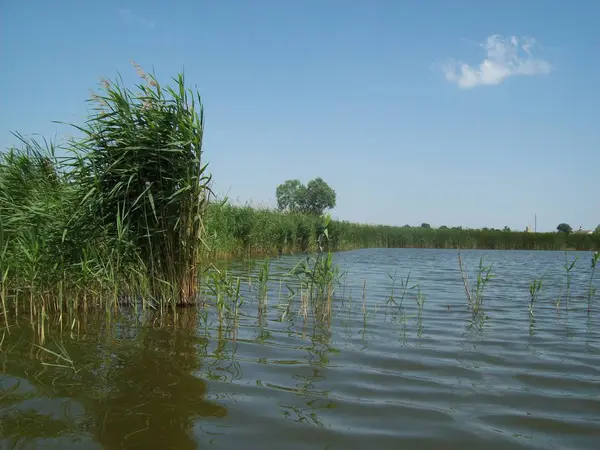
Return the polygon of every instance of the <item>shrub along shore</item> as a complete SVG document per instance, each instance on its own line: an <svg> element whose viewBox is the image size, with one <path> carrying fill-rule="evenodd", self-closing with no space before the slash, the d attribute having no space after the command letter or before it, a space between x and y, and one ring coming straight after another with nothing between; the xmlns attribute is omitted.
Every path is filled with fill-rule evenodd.
<svg viewBox="0 0 600 450"><path fill-rule="evenodd" d="M335 251L362 248L443 248L521 250L600 250L600 234L556 233L538 233L492 230L474 230L458 228L427 228L402 226L366 225L332 220L328 226L330 250ZM206 239L211 257L218 258L271 255L281 251L285 253L313 252L317 249L316 239L321 230L323 220L319 217L287 213L266 209L258 209L247 206L212 204L207 207L206 222Z"/></svg>
<svg viewBox="0 0 600 450"><path fill-rule="evenodd" d="M135 93L116 82L104 81L101 93L90 98L95 106L84 126L74 126L79 135L59 150L50 144L22 138L23 147L0 153L0 307L8 326L8 309L18 313L21 304L29 308L28 313L44 315L49 309L72 312L90 307L112 308L124 303L159 308L190 305L197 300L204 268L214 258L267 255L281 252L311 252L317 249L319 235L328 235L327 249L331 251L370 247L390 247L524 249L556 250L567 248L582 250L600 249L600 236L559 233L529 233L359 225L341 221L332 221L327 226L323 217L241 207L209 201L211 177L204 162L202 146L204 121L200 95L185 88L183 74L175 78L173 87L162 87L155 78L136 66L142 82Z"/></svg>

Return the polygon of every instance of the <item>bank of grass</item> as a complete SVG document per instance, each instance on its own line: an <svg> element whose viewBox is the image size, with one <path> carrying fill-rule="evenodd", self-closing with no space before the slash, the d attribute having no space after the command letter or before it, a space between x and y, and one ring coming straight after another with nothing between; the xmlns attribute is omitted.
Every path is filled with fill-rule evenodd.
<svg viewBox="0 0 600 450"><path fill-rule="evenodd" d="M332 220L329 226L329 248L334 251L362 248L447 248L517 250L600 250L600 234L531 233L495 230L470 230L458 228L444 228L398 227L378 225L366 225ZM316 251L317 247L316 238L322 229L322 218L295 214L282 213L276 210L214 203L208 206L206 218L206 240L209 249L208 253L212 258L255 256L274 254L280 251L287 253L295 253Z"/></svg>

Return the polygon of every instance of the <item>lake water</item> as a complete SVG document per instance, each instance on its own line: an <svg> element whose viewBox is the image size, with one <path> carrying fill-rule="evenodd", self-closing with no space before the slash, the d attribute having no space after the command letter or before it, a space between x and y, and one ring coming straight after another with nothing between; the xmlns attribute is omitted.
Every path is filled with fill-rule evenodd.
<svg viewBox="0 0 600 450"><path fill-rule="evenodd" d="M242 276L245 301L236 319L220 325L214 308L182 310L177 316L125 313L108 316L106 312L90 314L72 323L47 317L42 347L65 356L62 360L39 348L41 331L24 316L9 331L0 328L0 448L117 449L370 449L600 449L600 294L589 314L587 301L591 252L569 252L569 258L579 257L573 273L570 299L555 303L565 285L564 252L462 251L471 284L475 283L475 269L482 255L496 276L484 289L484 311L476 321L468 308L455 250L371 249L337 253L334 259L347 273L336 293L330 320L319 320L299 312L299 300L286 307L287 289L277 278L292 267L299 257L286 256L272 260L267 308L258 308L255 285L251 289L245 264L232 264L230 270ZM528 313L530 281L546 274L532 325ZM401 281L410 272L410 286L417 282L426 300L420 314L416 307L416 288L408 291L400 308ZM389 302L394 271L396 275L394 302Z"/></svg>

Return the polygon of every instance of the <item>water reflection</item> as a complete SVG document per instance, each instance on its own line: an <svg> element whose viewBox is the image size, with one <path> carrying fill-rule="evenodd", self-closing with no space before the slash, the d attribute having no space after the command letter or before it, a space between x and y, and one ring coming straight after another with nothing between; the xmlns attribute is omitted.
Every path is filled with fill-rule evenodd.
<svg viewBox="0 0 600 450"><path fill-rule="evenodd" d="M198 445L192 431L196 419L221 418L227 416L226 408L205 398L207 389L206 383L196 374L201 370L206 350L206 339L198 336L198 317L194 311L184 311L161 327L150 324L136 327L137 333L131 337L131 322L115 324L112 338L100 338L102 316L94 323L98 326L94 334L93 323L86 323L90 332L77 341L67 341L63 343L76 365L78 372L42 365L47 355L43 353L37 357L23 361L35 337L29 327L14 328L5 343L5 373L16 379L27 379L31 385L29 395L40 396L45 395L54 400L65 398L82 408L78 429L87 431L88 436L106 449L135 448L162 448L195 449ZM2 438L13 446L19 441L61 436L74 424L68 413L58 414L59 404L49 414L43 415L27 407L26 397L16 398L7 389L3 395L6 401L0 403L0 415L2 423ZM130 336L121 336L126 329ZM48 400L46 407L53 406Z"/></svg>
<svg viewBox="0 0 600 450"><path fill-rule="evenodd" d="M112 369L106 379L108 384L105 398L100 398L96 404L98 418L94 433L105 448L166 448L189 449L196 448L195 440L190 432L195 418L202 417L222 417L226 415L226 408L205 400L206 383L194 374L201 369L203 342L196 334L197 322L193 320L193 312L178 314L179 326L170 329L145 327L134 345L127 345L119 354Z"/></svg>

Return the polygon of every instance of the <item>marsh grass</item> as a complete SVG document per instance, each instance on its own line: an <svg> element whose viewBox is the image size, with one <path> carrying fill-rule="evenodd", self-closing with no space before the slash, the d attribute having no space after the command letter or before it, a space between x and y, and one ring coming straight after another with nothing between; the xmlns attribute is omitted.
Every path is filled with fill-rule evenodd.
<svg viewBox="0 0 600 450"><path fill-rule="evenodd" d="M529 312L530 322L533 323L535 319L534 318L534 311L536 303L543 285L543 281L544 275L539 279L535 279L530 283L529 288Z"/></svg>
<svg viewBox="0 0 600 450"><path fill-rule="evenodd" d="M397 273L396 269L393 276L391 273L386 274L388 275L392 282L390 295L386 303L386 306L390 304L391 303L395 305L396 304L395 299L395 286Z"/></svg>
<svg viewBox="0 0 600 450"><path fill-rule="evenodd" d="M573 275L573 271L579 258L577 255L572 261L569 261L567 252L565 249L565 261L562 267L565 272L565 295L564 293L566 311L568 312L569 308L569 303L571 291L571 284ZM562 298L563 298L563 293L562 288L556 302L556 307L557 311L559 311Z"/></svg>
<svg viewBox="0 0 600 450"><path fill-rule="evenodd" d="M416 289L415 298L417 309L417 314L416 312L418 336L420 336L423 330L422 319L422 314L426 299L425 295L421 289L419 282L412 284L411 285L410 280L412 269L409 270L405 278L400 278L400 284L401 292L398 303L396 300L395 289L397 270L392 274L388 272L388 277L392 280L391 293L384 305L384 306L388 306L392 305L397 306L400 314L400 322L402 323L404 336L406 336L408 318L411 317L405 310L404 305L404 300L411 291Z"/></svg>
<svg viewBox="0 0 600 450"><path fill-rule="evenodd" d="M393 276L388 273L388 276L392 281L391 293L386 304L387 305L391 304L396 305L402 308L405 299L408 291L419 287L418 282L410 287L409 283L412 270L410 268L405 278L401 278L400 283L401 293L400 297L399 302L396 302L395 291L395 287L397 271L395 271Z"/></svg>
<svg viewBox="0 0 600 450"><path fill-rule="evenodd" d="M425 294L421 291L420 285L421 284L417 283L416 288L417 288L416 301L418 310L418 314L421 315L426 299L426 298Z"/></svg>
<svg viewBox="0 0 600 450"><path fill-rule="evenodd" d="M223 339L236 339L237 333L238 319L248 293L241 291L245 272L231 272L211 266L203 276L201 286L206 287L212 298L206 300L211 307L214 301L215 308L200 309L198 327L207 333L209 313L212 309L218 319L219 333L223 333ZM280 300L277 308L282 309L282 314L278 319L283 320L292 314L292 301L294 289L300 299L299 315L306 323L311 316L317 322L328 323L332 313L333 298L341 300L339 294L332 296L329 302L317 299L316 289L311 292L310 285L303 276L290 280L287 273L281 278L269 273L268 280L272 287L276 282L285 287L290 281L297 281L296 285L289 284L293 289L288 289L286 304L284 290L280 287ZM396 284L407 286L405 295L412 305L412 299L416 301L416 311L411 311L406 301L400 308L402 290L393 295L396 303L391 313L392 318L398 325L405 340L414 325L417 338L422 336L424 317L423 313L426 297L419 283L415 282L409 272L402 281ZM377 291L381 302L372 307L367 301L368 280L354 280L354 293L360 301L355 306L355 312L362 315L363 326L365 330L370 319L375 319L378 305L388 304L389 299L381 286L371 287ZM48 315L42 303L31 320L35 324L39 345L59 355L66 356L53 343L45 346L45 332L49 335L51 330L45 319ZM533 333L533 313L542 285L543 277L530 283L530 333ZM250 295L259 302L258 326L264 329L261 333L267 336L269 316L265 308L260 308L260 300L255 293ZM480 306L467 327L470 331L474 327L481 329L486 317L480 314L484 309ZM490 266L485 264L481 257L478 270L482 285L489 278ZM66 314L59 317L58 326L62 332L64 326L67 331L74 328L75 320L71 321ZM50 364L64 365L65 371L69 365L68 361L45 351L44 355L54 357L54 360L44 359ZM259 279L261 270L269 265L266 260L254 265L256 269L253 276ZM475 285L469 290L474 298L481 298ZM107 311L107 322L116 316L112 308ZM343 300L349 307L352 303L352 292L348 299ZM163 318L162 312L158 311L157 317ZM160 326L166 326L160 318ZM394 277L390 277L395 288ZM531 302L531 294L535 298ZM242 312L242 317L248 316ZM457 277L456 282L461 283ZM484 292L482 287L479 292ZM170 313L163 316L169 317ZM360 299L362 293L362 305Z"/></svg>
<svg viewBox="0 0 600 450"><path fill-rule="evenodd" d="M594 252L591 259L591 270L587 296L588 302L588 306L587 311L589 315L591 312L592 304L596 294L597 288L593 285L595 270L598 262L600 258L600 252Z"/></svg>
<svg viewBox="0 0 600 450"><path fill-rule="evenodd" d="M600 250L600 233L590 235L575 233L530 233L483 229L479 230L441 227L437 229L411 226L388 226L359 224L331 219L326 247L332 250L348 250L360 248L419 248L529 250L562 250L566 248L581 250ZM316 253L319 248L318 239L322 222L321 217L283 212L252 204L240 205L215 201L209 204L206 213L206 240L211 258L276 256L280 249L283 254Z"/></svg>
<svg viewBox="0 0 600 450"><path fill-rule="evenodd" d="M367 314L366 297L366 293L367 279L363 280L362 297L362 308L363 320L366 321Z"/></svg>
<svg viewBox="0 0 600 450"><path fill-rule="evenodd" d="M330 317L331 311L331 304L336 286L341 285L340 281L343 276L338 265L333 263L333 256L330 249L325 253L320 252L315 256L309 256L299 261L289 273L297 279L300 283L302 309L307 312L307 305L310 301L312 305L314 314L324 318ZM323 219L324 221L321 233L318 239L319 242L327 241L329 236L328 231L328 226L330 222L330 216L326 215Z"/></svg>
<svg viewBox="0 0 600 450"><path fill-rule="evenodd" d="M458 255L458 259L459 267L469 307L473 313L473 315L477 315L483 307L484 295L484 291L487 284L496 276L492 274L492 264L485 266L483 263L483 257L480 258L479 262L475 287L475 293L473 296L468 280L468 275L463 262L461 255L459 250Z"/></svg>
<svg viewBox="0 0 600 450"><path fill-rule="evenodd" d="M220 322L227 315L237 317L240 308L244 302L241 292L241 277L233 277L225 270L220 270L212 264L206 278L206 285L214 297L215 301L215 305Z"/></svg>
<svg viewBox="0 0 600 450"><path fill-rule="evenodd" d="M48 366L69 369L76 373L80 372L76 368L73 360L70 356L64 345L60 342L54 340L54 343L57 348L58 352L53 351L50 349L37 344L34 344L38 349L42 351L51 356L55 356L55 363L50 363L41 359L41 365Z"/></svg>
<svg viewBox="0 0 600 450"><path fill-rule="evenodd" d="M265 307L267 302L269 285L268 285L270 277L270 262L269 258L266 258L262 265L259 267L258 278L258 292L257 292L259 304L260 308Z"/></svg>
<svg viewBox="0 0 600 450"><path fill-rule="evenodd" d="M54 309L73 317L77 312L99 307L108 310L124 305L161 310L193 304L197 299L201 260L204 238L204 221L210 177L202 160L203 113L200 96L185 87L183 73L173 79L174 86L161 86L153 75L147 74L136 66L143 81L134 93L123 87L120 81L105 81L101 92L92 96L93 109L83 126L73 125L82 137L71 140L60 149L65 156L57 157L57 145L16 136L22 141L22 148L0 153L0 304L7 322L8 311L17 316L24 309L31 316Z"/></svg>
<svg viewBox="0 0 600 450"><path fill-rule="evenodd" d="M146 82L137 86L137 94L124 88L117 82L105 82L103 94L93 96L97 111L83 127L75 126L85 135L84 139L74 142L74 149L80 157L74 158L76 180L84 194L79 211L88 217L92 213L98 230L109 229L123 245L131 244L141 261L147 261L147 275L153 297L164 298L165 290L178 306L195 301L198 286L200 246L203 236L203 216L210 178L202 159L202 144L204 124L201 96L185 88L183 73L174 78L175 86L162 87L153 75L145 73L137 66L140 77ZM120 269L120 254L116 254L116 271Z"/></svg>

